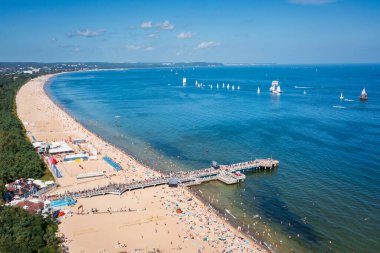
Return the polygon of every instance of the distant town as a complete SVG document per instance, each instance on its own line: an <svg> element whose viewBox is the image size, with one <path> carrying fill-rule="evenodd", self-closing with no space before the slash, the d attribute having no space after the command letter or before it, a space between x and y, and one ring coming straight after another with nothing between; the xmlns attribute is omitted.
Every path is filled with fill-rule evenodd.
<svg viewBox="0 0 380 253"><path fill-rule="evenodd" d="M215 67L224 66L224 64L220 63L193 62L187 63L120 63L104 63L100 62L78 63L48 63L26 62L0 62L0 74L3 75L28 74L32 75L35 74L41 75L54 73L76 71L82 71L104 69L119 69L134 68L171 67Z"/></svg>

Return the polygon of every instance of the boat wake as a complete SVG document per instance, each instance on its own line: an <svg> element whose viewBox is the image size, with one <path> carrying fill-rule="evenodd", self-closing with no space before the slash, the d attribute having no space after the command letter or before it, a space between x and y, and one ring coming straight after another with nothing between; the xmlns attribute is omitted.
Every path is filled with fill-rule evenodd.
<svg viewBox="0 0 380 253"><path fill-rule="evenodd" d="M335 105L332 107L340 109L344 109L347 107L343 106Z"/></svg>
<svg viewBox="0 0 380 253"><path fill-rule="evenodd" d="M294 88L299 89L310 89L314 87L302 86L294 86Z"/></svg>
<svg viewBox="0 0 380 253"><path fill-rule="evenodd" d="M350 99L344 99L344 101L351 102L355 101L354 100Z"/></svg>
<svg viewBox="0 0 380 253"><path fill-rule="evenodd" d="M235 219L237 218L233 215L232 214L228 209L225 209L225 211Z"/></svg>

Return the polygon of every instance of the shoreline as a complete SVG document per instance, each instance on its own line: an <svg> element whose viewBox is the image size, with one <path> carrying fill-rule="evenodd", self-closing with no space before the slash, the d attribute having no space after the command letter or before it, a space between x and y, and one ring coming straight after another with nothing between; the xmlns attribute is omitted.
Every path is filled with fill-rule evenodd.
<svg viewBox="0 0 380 253"><path fill-rule="evenodd" d="M69 117L77 124L103 142L112 147L116 149L120 152L124 154L126 156L134 160L135 162L140 164L144 166L157 173L162 174L160 171L155 170L151 168L146 164L139 160L135 157L116 145L115 145L108 141L103 137L91 131L72 115L62 106L53 99L53 98L46 89L46 85L50 85L52 84L48 82L52 80L51 79L63 74L74 73L88 72L103 71L116 70L114 71L123 70L127 70L127 68L125 69L105 69L82 71L68 72L64 72L56 74L55 74L48 79L43 86L43 90L45 94L54 105L56 106Z"/></svg>
<svg viewBox="0 0 380 253"><path fill-rule="evenodd" d="M117 156L118 159L122 158L122 161L129 161L128 165L132 164L132 167L137 166L139 169L142 168L146 171L153 174L153 176L158 176L162 174L137 160L136 158L130 155L119 147L116 146L110 143L100 136L90 131L71 115L61 106L53 100L53 99L46 90L46 85L50 84L51 79L62 74L69 73L71 72L64 72L66 73L61 73L43 76L33 79L23 86L18 92L16 97L18 98L24 87L25 87L30 83L37 80L40 85L41 93L37 93L43 98L44 97L49 101L44 101L48 104L50 103L49 108L56 112L60 112L61 115L68 120L68 129L71 130L73 129L79 132L75 134L77 134L86 136L86 139L90 140L91 142L98 143L98 147L100 151L101 156L110 154L111 158ZM207 201L197 194L195 194L193 190L183 187L179 187L178 191L183 191L182 195L187 195L189 194L198 200L201 204L201 208L209 212L214 213L212 215L216 216L219 221L219 223L224 224L228 227L228 231L232 230L234 234L248 241L255 246L252 246L260 251L273 251L266 245L260 245L258 240L250 235L238 230L231 222L226 220L222 215L218 213L216 209L210 205ZM33 133L32 131L26 127L30 124L25 125L25 121L26 117L23 117L19 112L20 99L16 99L17 103L17 110L19 118L23 122L25 127L27 131ZM57 190L73 186L74 184L69 184L55 177L57 182L61 185ZM81 182L80 183L76 182L77 188L79 183L85 185L88 183L90 185L92 181ZM152 191L162 187L154 187ZM101 197L106 199L108 195ZM129 176L128 171L124 173ZM52 132L55 132L50 129L46 129ZM110 178L110 182L115 182ZM209 208L207 204L208 204L213 208ZM99 197L95 197L91 199L96 199ZM109 152L109 147L112 152ZM38 86L35 91L36 94ZM80 216L74 216L77 217L82 217ZM121 166L124 168L126 166ZM64 167L64 168L66 172L66 168ZM125 180L127 177L125 175ZM121 196L120 198L125 197ZM112 172L110 173L116 174ZM207 250L204 252L208 252Z"/></svg>

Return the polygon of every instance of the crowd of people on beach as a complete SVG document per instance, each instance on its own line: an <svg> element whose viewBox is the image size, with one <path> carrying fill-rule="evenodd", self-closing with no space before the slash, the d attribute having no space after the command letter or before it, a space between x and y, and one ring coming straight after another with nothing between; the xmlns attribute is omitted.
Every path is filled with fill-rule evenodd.
<svg viewBox="0 0 380 253"><path fill-rule="evenodd" d="M262 250L261 246L254 245L248 240L239 235L228 223L222 221L221 217L217 217L212 208L200 204L192 198L192 196L188 191L182 190L177 191L167 188L160 193L169 197L161 199L159 200L163 208L169 211L171 216L178 219L177 224L183 224L186 228L184 234L178 234L178 237L184 242L187 240L201 240L206 242L213 248L213 252L232 252L236 250L239 252L258 252ZM204 252L200 247L199 252ZM182 212L176 212L179 208Z"/></svg>
<svg viewBox="0 0 380 253"><path fill-rule="evenodd" d="M53 194L49 196L49 199L55 199L67 197L74 197L97 195L109 193L121 194L130 188L147 185L165 183L171 178L177 178L179 182L184 179L207 176L215 171L214 167L195 171L177 172L173 172L169 174L163 174L147 167L137 161L119 149L109 144L99 137L89 131L48 99L44 101L45 109L51 113L61 122L61 126L64 130L59 134L74 135L84 139L95 147L100 154L109 156L123 167L122 171L116 173L116 179L109 177L110 181L105 184L94 187L94 183L89 183L86 189L76 189L68 184L66 185L71 189L63 191L59 189ZM156 189L156 195L161 197L159 199L161 207L166 210L168 215L176 220L178 225L184 228L184 232L174 236L184 243L190 240L200 240L213 248L213 252L231 252L235 250L239 252L257 252L262 250L259 245L253 245L251 241L242 237L239 231L235 230L226 222L222 218L217 216L210 208L193 199L191 193L183 188L173 188L161 187ZM171 242L173 251L181 252L183 244L176 244ZM128 252L133 252L127 249L127 244L118 242L119 249ZM99 211L96 207L92 207L92 213L101 215ZM206 252L204 247L200 245L197 252ZM41 97L45 95L42 89L38 91ZM118 182L119 178L125 178L125 182ZM128 211L131 209L120 209L120 212ZM168 235L173 231L167 230ZM111 208L107 212L112 213ZM72 240L66 239L68 243ZM84 162L83 167L87 167ZM74 186L77 181L73 181ZM181 212L176 211L180 208Z"/></svg>

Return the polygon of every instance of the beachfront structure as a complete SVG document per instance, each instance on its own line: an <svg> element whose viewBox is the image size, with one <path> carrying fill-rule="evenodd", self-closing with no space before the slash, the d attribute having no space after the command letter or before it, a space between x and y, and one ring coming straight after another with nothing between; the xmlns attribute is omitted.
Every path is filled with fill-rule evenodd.
<svg viewBox="0 0 380 253"><path fill-rule="evenodd" d="M173 179L176 179L178 185L183 185L188 186L195 185L214 180L218 180L226 184L235 184L244 181L246 177L243 173L254 172L265 170L271 170L277 168L279 164L279 161L270 158L266 159L255 159L257 160L227 165L220 165L220 169L216 169L212 167L188 172L178 172L158 178L154 179L139 181L134 181L129 183L113 184L101 187L75 192L66 192L64 195L68 197L75 198L91 197L108 194L121 195L127 191L129 191L162 185L174 184Z"/></svg>
<svg viewBox="0 0 380 253"><path fill-rule="evenodd" d="M107 163L113 168L117 171L123 170L122 169L122 168L119 164L114 161L109 157L108 156L104 156L103 159L106 163Z"/></svg>
<svg viewBox="0 0 380 253"><path fill-rule="evenodd" d="M68 155L64 157L63 161L71 161L82 160L80 161L84 160L88 160L89 159L89 155L86 153L82 153L84 154L78 154Z"/></svg>
<svg viewBox="0 0 380 253"><path fill-rule="evenodd" d="M28 212L32 214L41 213L44 208L44 202L38 199L31 199L29 200L24 200L17 203L16 206L22 208Z"/></svg>
<svg viewBox="0 0 380 253"><path fill-rule="evenodd" d="M64 141L62 141L47 143L40 141L33 141L32 144L35 149L40 153L47 152L50 154L56 154L71 153L75 151Z"/></svg>
<svg viewBox="0 0 380 253"><path fill-rule="evenodd" d="M178 179L176 178L170 178L168 181L169 188L170 187L177 187L178 185Z"/></svg>
<svg viewBox="0 0 380 253"><path fill-rule="evenodd" d="M60 141L58 142L52 142L49 146L49 154L56 154L67 153L71 153L75 151L64 141Z"/></svg>
<svg viewBox="0 0 380 253"><path fill-rule="evenodd" d="M33 179L29 179L21 178L22 179L18 179L13 182L6 184L5 186L8 198L9 201L13 199L13 198L17 198L19 199L26 195L30 193L36 192L39 188L34 184L33 183Z"/></svg>
<svg viewBox="0 0 380 253"><path fill-rule="evenodd" d="M7 202L11 202L13 200L17 202L18 201L33 195L33 196L38 195L38 196L44 193L51 188L56 186L56 185L54 181L49 181L35 180L32 178L24 179L26 178L21 178L5 185L5 197L4 197Z"/></svg>

